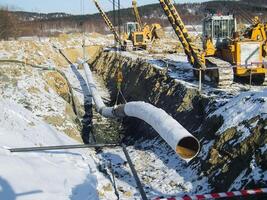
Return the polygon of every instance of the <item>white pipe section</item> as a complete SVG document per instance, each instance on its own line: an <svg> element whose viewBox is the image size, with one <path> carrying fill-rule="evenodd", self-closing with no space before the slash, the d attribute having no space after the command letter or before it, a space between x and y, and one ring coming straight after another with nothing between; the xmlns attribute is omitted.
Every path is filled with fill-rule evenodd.
<svg viewBox="0 0 267 200"><path fill-rule="evenodd" d="M113 118L115 117L113 113L113 108L109 107L106 107L101 97L98 92L93 78L92 73L87 63L84 63L81 61L78 62L83 63L85 73L87 81L88 86L92 96L95 103L97 112L98 112L105 117L109 118Z"/></svg>
<svg viewBox="0 0 267 200"><path fill-rule="evenodd" d="M159 134L172 148L179 156L186 160L190 160L198 154L199 148L199 143L197 139L192 135L180 124L172 117L163 110L152 105L148 103L142 102L130 102L125 105L124 111L127 116L135 117L141 119L152 126Z"/></svg>
<svg viewBox="0 0 267 200"><path fill-rule="evenodd" d="M90 90L98 112L105 117L110 118L121 118L126 116L135 117L140 119L144 121L153 127L159 134L170 146L181 158L187 161L191 160L193 158L198 154L200 147L198 140L192 135L181 125L174 119L163 110L152 105L144 102L133 102L127 103L123 105L112 107L106 107L103 101L98 92L95 84L93 78L92 73L87 63L79 60L79 64L83 64L88 84Z"/></svg>

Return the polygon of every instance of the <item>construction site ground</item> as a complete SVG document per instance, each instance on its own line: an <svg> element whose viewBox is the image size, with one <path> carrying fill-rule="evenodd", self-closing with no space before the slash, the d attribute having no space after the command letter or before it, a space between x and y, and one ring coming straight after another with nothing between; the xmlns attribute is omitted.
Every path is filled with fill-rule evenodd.
<svg viewBox="0 0 267 200"><path fill-rule="evenodd" d="M0 165L0 182L6 182L3 194L15 199L50 199L57 195L57 199L109 199L134 199L138 200L141 198L133 176L120 147L97 150L74 150L27 154L10 154L5 147L40 146L77 143L82 141L80 134L88 134L88 141L102 143L118 142L126 135L129 140L127 148L149 199L161 196L183 196L187 194L200 194L254 187L263 187L267 180L267 170L266 165L267 143L267 86L250 85L246 82L235 82L229 88L223 89L214 88L209 83L203 83L201 93L198 92L199 82L193 77L192 68L173 34L167 31L166 37L150 51L135 51L129 52L117 51L111 48L114 43L111 35L106 36L95 33L85 34L86 53L93 70L98 89L107 104L111 104L115 101L113 81L118 63L125 63L125 67L131 68L135 73L125 75L124 79L137 74L141 86L136 86L130 82L123 86L127 100L145 100L165 110L186 127L191 127L191 132L200 140L201 150L198 156L192 161L188 163L180 159L164 141L145 125L141 124L138 128L130 131L133 137L126 132L133 122L128 127L127 122L106 119L102 117L93 109L88 113L93 106L92 98L87 87L83 69L76 64L77 68L71 67L53 46L62 49L74 64L83 56L82 41L82 34L66 34L53 38L24 38L14 41L0 41L0 80L1 107L5 109L0 115L0 162L6 165ZM53 71L54 67L64 72L72 88L78 112L74 113L69 95L70 89L64 77ZM28 63L50 68L51 71L41 71L27 65ZM231 163L247 163L236 169L236 173L230 173L234 167ZM138 131L142 128L152 133L143 138ZM201 114L196 112L199 101L203 102ZM20 165L20 171L8 168L9 165ZM139 92L131 95L135 86L138 90L143 85ZM21 65L10 60L16 60L26 62ZM16 175L30 183L16 180ZM145 85L154 89L146 92ZM44 178L37 178L41 174L45 174ZM31 191L25 196L19 194ZM189 124L191 115L195 116ZM119 56L116 61L114 54ZM92 122L92 127L86 124ZM27 165L30 160L32 166ZM228 176L232 176L227 182ZM238 160L239 155L242 159Z"/></svg>

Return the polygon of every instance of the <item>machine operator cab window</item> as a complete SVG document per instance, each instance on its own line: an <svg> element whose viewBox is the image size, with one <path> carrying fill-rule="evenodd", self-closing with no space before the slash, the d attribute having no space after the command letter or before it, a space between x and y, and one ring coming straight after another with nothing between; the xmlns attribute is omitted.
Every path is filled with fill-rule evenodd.
<svg viewBox="0 0 267 200"><path fill-rule="evenodd" d="M207 38L211 38L213 43L217 48L221 46L222 45L224 45L229 41L228 38L232 38L234 33L235 31L236 33L236 20L233 15L213 15L205 18L203 22L203 33L204 39Z"/></svg>
<svg viewBox="0 0 267 200"><path fill-rule="evenodd" d="M134 32L138 31L138 23L134 22L129 22L125 24L124 27L124 32L127 33L128 37L130 36L132 32Z"/></svg>

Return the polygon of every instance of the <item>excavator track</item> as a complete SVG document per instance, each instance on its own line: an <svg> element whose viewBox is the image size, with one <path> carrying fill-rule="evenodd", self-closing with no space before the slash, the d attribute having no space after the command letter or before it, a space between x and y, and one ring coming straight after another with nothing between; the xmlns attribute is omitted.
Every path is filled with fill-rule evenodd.
<svg viewBox="0 0 267 200"><path fill-rule="evenodd" d="M230 63L223 60L219 58L211 57L206 57L206 62L207 70L205 71L205 75L207 75L212 82L216 87L222 88L226 88L232 84L234 80L234 74L232 66ZM216 69L210 69L210 70L207 68L218 68Z"/></svg>

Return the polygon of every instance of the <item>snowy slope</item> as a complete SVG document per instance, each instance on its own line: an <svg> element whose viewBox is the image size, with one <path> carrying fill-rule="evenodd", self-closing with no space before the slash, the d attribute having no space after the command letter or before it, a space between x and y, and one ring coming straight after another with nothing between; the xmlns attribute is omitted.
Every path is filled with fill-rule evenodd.
<svg viewBox="0 0 267 200"><path fill-rule="evenodd" d="M0 103L1 110L0 115L0 125L1 123L0 133L0 199L9 200L18 199L16 200L36 199L40 200L55 199L61 200L72 199L98 199L96 188L97 182L94 174L95 166L94 161L90 155L93 152L80 150L46 152L30 153L10 153L5 147L22 147L69 144L75 144L76 142L50 126L42 122L29 111L11 100L1 100Z"/></svg>
<svg viewBox="0 0 267 200"><path fill-rule="evenodd" d="M217 116L221 115L224 119L224 123L218 131L218 133L222 133L223 132L227 129L233 127L237 127L240 122L245 121L251 119L256 116L262 116L262 118L266 118L267 114L267 89L261 89L263 90L245 92L240 94L228 101L225 105L221 106L213 113L209 116L217 115Z"/></svg>

